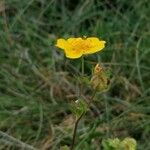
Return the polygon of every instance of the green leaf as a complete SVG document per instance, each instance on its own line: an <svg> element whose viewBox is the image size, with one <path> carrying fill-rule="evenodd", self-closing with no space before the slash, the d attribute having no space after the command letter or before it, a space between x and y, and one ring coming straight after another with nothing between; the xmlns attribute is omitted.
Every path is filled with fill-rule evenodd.
<svg viewBox="0 0 150 150"><path fill-rule="evenodd" d="M113 139L111 139L103 140L102 143L104 150L119 150L118 147L119 149L120 140L117 138Z"/></svg>
<svg viewBox="0 0 150 150"><path fill-rule="evenodd" d="M59 149L62 150L70 150L70 148L66 145L64 146L63 146Z"/></svg>
<svg viewBox="0 0 150 150"><path fill-rule="evenodd" d="M88 108L88 107L85 101L80 99L79 100L75 100L77 101L71 103L71 109L72 113L76 115L78 117L80 117L82 114L87 112Z"/></svg>
<svg viewBox="0 0 150 150"><path fill-rule="evenodd" d="M102 147L103 145L104 150L136 150L136 148L137 144L135 139L127 137L128 138L126 138L122 141L121 142L118 138L112 139L103 140L102 143Z"/></svg>

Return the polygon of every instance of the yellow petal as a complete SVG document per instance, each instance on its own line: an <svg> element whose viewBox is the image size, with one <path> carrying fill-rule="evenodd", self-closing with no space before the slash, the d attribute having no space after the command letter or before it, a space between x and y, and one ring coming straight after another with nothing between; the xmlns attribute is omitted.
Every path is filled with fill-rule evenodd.
<svg viewBox="0 0 150 150"><path fill-rule="evenodd" d="M56 45L58 47L62 49L66 49L67 48L68 50L69 47L68 42L66 40L62 39L58 39Z"/></svg>
<svg viewBox="0 0 150 150"><path fill-rule="evenodd" d="M80 39L78 38L69 38L68 40L60 39L57 40L56 46L64 50L64 51L66 55L66 57L71 58L73 59L78 58L82 56L82 51L78 50L77 51L75 46L76 42Z"/></svg>
<svg viewBox="0 0 150 150"><path fill-rule="evenodd" d="M66 49L65 51L66 55L66 57L74 59L77 58L81 57L83 53L79 46L82 40L82 38L71 38L67 39L67 41L70 47L70 49Z"/></svg>
<svg viewBox="0 0 150 150"><path fill-rule="evenodd" d="M89 45L89 47L85 52L84 50L84 54L90 54L95 53L102 50L105 46L105 43L107 42L99 40L98 38L92 37L91 38L87 38L86 41Z"/></svg>
<svg viewBox="0 0 150 150"><path fill-rule="evenodd" d="M77 46L75 45L77 44L83 40L82 38L70 38L66 40L73 46Z"/></svg>
<svg viewBox="0 0 150 150"><path fill-rule="evenodd" d="M65 49L66 58L67 57L73 59L74 59L78 58L82 56L82 51L78 51L71 49Z"/></svg>

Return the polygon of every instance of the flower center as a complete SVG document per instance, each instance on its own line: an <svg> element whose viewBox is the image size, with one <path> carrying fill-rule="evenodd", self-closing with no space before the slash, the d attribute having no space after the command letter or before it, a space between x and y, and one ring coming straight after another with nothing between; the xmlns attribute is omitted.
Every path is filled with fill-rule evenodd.
<svg viewBox="0 0 150 150"><path fill-rule="evenodd" d="M78 51L76 50L83 51L83 53L87 51L87 49L88 51L90 47L91 47L89 43L88 43L84 40L80 41L77 41L72 44L73 50Z"/></svg>

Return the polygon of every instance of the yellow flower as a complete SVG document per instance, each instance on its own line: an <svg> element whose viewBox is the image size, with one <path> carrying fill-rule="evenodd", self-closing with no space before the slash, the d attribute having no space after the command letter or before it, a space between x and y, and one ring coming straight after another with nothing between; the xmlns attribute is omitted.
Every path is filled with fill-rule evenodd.
<svg viewBox="0 0 150 150"><path fill-rule="evenodd" d="M95 37L91 37L87 38L70 38L66 40L64 39L58 39L56 45L56 46L64 50L64 51L66 55L66 57L74 59L77 58L81 57L82 55L91 54L95 53L102 50L105 46L105 44L106 42Z"/></svg>

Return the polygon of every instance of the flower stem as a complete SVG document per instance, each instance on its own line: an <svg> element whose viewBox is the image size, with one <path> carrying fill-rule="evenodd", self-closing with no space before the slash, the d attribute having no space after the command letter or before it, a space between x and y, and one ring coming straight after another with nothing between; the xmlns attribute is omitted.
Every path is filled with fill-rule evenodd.
<svg viewBox="0 0 150 150"><path fill-rule="evenodd" d="M74 148L76 138L77 130L78 125L81 119L85 113L84 111L77 120L75 124L73 135L73 137L71 146L71 150L75 149ZM81 75L83 78L84 74L84 56L82 56L81 61ZM81 83L80 89L79 96L80 98L83 92L83 85Z"/></svg>
<svg viewBox="0 0 150 150"><path fill-rule="evenodd" d="M74 148L76 138L77 130L78 125L81 119L85 113L82 113L81 115L77 120L75 124L73 136L72 144L71 145L71 149L69 150L73 150Z"/></svg>
<svg viewBox="0 0 150 150"><path fill-rule="evenodd" d="M72 144L71 145L71 149L69 150L73 150L74 148L76 138L78 125L83 116L84 116L85 112L83 112L76 121L74 128L73 135ZM82 66L81 70L81 74L83 78L84 74L84 57L82 55L81 63L81 68ZM92 102L96 94L97 90L94 90L92 95L90 99L89 100L89 101L88 106L89 104L89 107ZM80 98L83 92L83 86L81 83L80 90L80 96L79 94Z"/></svg>
<svg viewBox="0 0 150 150"><path fill-rule="evenodd" d="M84 75L84 56L82 56L82 61L81 59L82 63L82 68L81 73L83 77Z"/></svg>
<svg viewBox="0 0 150 150"><path fill-rule="evenodd" d="M84 76L84 56L82 56L81 59L81 78L85 77ZM79 97L81 97L83 93L83 85L81 80L80 83L80 88Z"/></svg>
<svg viewBox="0 0 150 150"><path fill-rule="evenodd" d="M93 93L91 97L92 98L89 98L88 106L90 107L91 102L92 103L95 96L97 92L97 90L96 88L93 92Z"/></svg>
<svg viewBox="0 0 150 150"><path fill-rule="evenodd" d="M72 139L71 149L69 150L73 150L74 148L76 138L77 130L78 125L83 116L84 116L85 112L83 112L79 118L77 120L75 124L73 135L73 141ZM90 108L90 105L92 102L96 94L97 90L95 90L92 95L90 99L90 102L88 104Z"/></svg>

